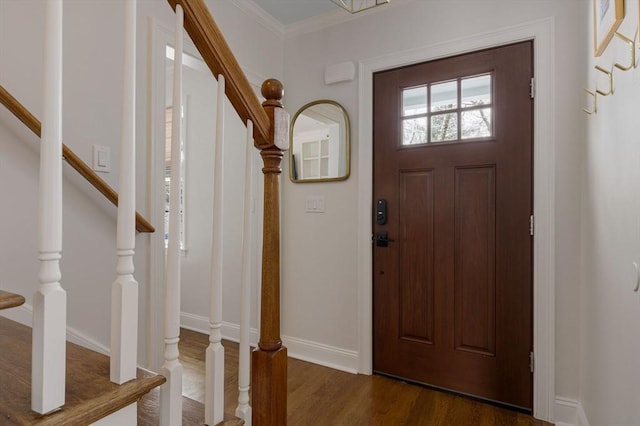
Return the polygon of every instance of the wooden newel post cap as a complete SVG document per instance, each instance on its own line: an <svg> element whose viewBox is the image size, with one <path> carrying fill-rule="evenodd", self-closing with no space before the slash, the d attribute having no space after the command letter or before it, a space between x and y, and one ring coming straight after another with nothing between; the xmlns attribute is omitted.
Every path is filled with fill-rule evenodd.
<svg viewBox="0 0 640 426"><path fill-rule="evenodd" d="M267 139L259 138L255 138L255 144L258 149L262 150L272 148L283 150L287 150L289 142L289 114L283 109L282 101L284 94L284 88L282 83L276 79L268 79L261 85L261 93L266 100L262 103L264 109L271 123L270 132Z"/></svg>
<svg viewBox="0 0 640 426"><path fill-rule="evenodd" d="M263 104L263 106L282 106L282 101L284 94L284 86L279 80L275 79L268 79L263 82L261 88L261 92L263 96L266 100Z"/></svg>

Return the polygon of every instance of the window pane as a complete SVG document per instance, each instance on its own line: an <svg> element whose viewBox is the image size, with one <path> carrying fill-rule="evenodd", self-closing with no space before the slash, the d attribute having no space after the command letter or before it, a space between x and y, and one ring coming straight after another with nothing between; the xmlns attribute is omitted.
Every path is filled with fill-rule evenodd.
<svg viewBox="0 0 640 426"><path fill-rule="evenodd" d="M431 101L430 110L434 112L455 109L458 105L457 98L458 100L457 89L457 81L453 81L449 82L439 83L431 85Z"/></svg>
<svg viewBox="0 0 640 426"><path fill-rule="evenodd" d="M408 119L403 120L403 145L408 145L419 144L428 142L427 137L427 117L420 117L422 118Z"/></svg>
<svg viewBox="0 0 640 426"><path fill-rule="evenodd" d="M327 158L322 158L320 161L320 176L323 177L328 177L329 173L329 159Z"/></svg>
<svg viewBox="0 0 640 426"><path fill-rule="evenodd" d="M303 164L303 177L306 178L316 178L320 177L319 172L319 161L317 160L304 160L302 166Z"/></svg>
<svg viewBox="0 0 640 426"><path fill-rule="evenodd" d="M329 155L329 141L328 139L324 139L322 140L321 141L321 156L324 157Z"/></svg>
<svg viewBox="0 0 640 426"><path fill-rule="evenodd" d="M315 142L307 142L302 144L303 158L316 157L318 157L319 149L318 151L319 146L318 141L313 141Z"/></svg>
<svg viewBox="0 0 640 426"><path fill-rule="evenodd" d="M461 127L462 139L489 137L492 135L492 108L482 108L484 109L479 109L467 111L463 111L461 115L462 124Z"/></svg>
<svg viewBox="0 0 640 426"><path fill-rule="evenodd" d="M403 89L403 116L408 116L412 115L423 114L427 112L427 86L418 87L409 89Z"/></svg>
<svg viewBox="0 0 640 426"><path fill-rule="evenodd" d="M462 107L468 107L480 105L486 105L491 103L491 74L464 79L462 81Z"/></svg>
<svg viewBox="0 0 640 426"><path fill-rule="evenodd" d="M431 117L431 141L434 142L458 140L457 119L457 113L449 113L437 115Z"/></svg>

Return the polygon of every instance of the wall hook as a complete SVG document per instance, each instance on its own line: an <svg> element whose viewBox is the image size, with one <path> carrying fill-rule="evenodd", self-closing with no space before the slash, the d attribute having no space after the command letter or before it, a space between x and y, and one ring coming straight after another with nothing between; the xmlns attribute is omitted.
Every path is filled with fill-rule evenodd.
<svg viewBox="0 0 640 426"><path fill-rule="evenodd" d="M596 88L596 93L603 96L608 96L612 94L613 94L613 75L612 71L607 70L596 64L595 69L603 73L608 76L609 87L607 92L602 91Z"/></svg>
<svg viewBox="0 0 640 426"><path fill-rule="evenodd" d="M615 67L623 71L627 71L633 68L636 68L636 58L635 45L635 41L637 34L637 30L634 34L634 40L630 39L619 32L615 32L615 36L619 38L629 45L630 49L630 59L631 57L630 65L626 66L622 65L618 63L614 63Z"/></svg>
<svg viewBox="0 0 640 426"><path fill-rule="evenodd" d="M591 110L584 108L583 109L584 112L590 115L595 114L597 114L597 93L588 89L589 88L584 88L584 91L589 94L592 98L592 108Z"/></svg>

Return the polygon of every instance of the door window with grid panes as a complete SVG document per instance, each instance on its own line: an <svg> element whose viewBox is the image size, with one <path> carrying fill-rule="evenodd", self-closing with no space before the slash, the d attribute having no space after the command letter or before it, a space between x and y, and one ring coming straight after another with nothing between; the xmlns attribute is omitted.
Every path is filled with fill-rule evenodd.
<svg viewBox="0 0 640 426"><path fill-rule="evenodd" d="M402 121L402 145L411 145L442 142L449 142L478 139L485 139L493 136L492 74L485 74L460 78L448 81L431 83L415 87L406 88L402 90L402 109L401 113Z"/></svg>

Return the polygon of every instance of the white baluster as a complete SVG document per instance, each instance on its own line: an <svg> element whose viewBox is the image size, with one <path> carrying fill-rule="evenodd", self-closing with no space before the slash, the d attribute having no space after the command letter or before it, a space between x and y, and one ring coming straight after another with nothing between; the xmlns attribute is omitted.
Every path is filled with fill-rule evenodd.
<svg viewBox="0 0 640 426"><path fill-rule="evenodd" d="M210 328L209 345L206 351L205 380L205 425L215 425L222 421L224 416L224 349L221 343L222 337L221 331L222 323L222 300L223 228L222 206L223 194L223 168L224 112L225 90L225 79L223 75L218 75L216 129L214 171L212 246L211 255Z"/></svg>
<svg viewBox="0 0 640 426"><path fill-rule="evenodd" d="M174 64L173 98L172 121L171 152L169 239L168 244L166 273L165 342L165 361L160 372L168 379L161 389L161 414L160 423L164 426L182 425L182 378L183 368L178 359L179 353L178 346L180 330L180 213L181 141L182 79L183 36L184 13L181 5L176 5L175 47Z"/></svg>
<svg viewBox="0 0 640 426"><path fill-rule="evenodd" d="M40 268L38 276L40 285L33 298L32 373L32 410L42 414L58 408L65 403L66 340L66 293L60 284L61 274L59 264L62 246L62 47L62 0L48 0L46 4L45 18L43 108L40 167L39 212L39 252Z"/></svg>
<svg viewBox="0 0 640 426"><path fill-rule="evenodd" d="M133 257L135 252L135 111L136 7L136 0L125 0L125 28L123 99L120 156L119 197L117 220L117 277L112 286L111 329L111 352L110 377L112 382L121 384L136 377L138 320L138 284L133 275L134 271Z"/></svg>
<svg viewBox="0 0 640 426"><path fill-rule="evenodd" d="M240 333L238 383L239 394L238 399L238 406L236 410L236 416L244 420L246 426L251 426L251 407L249 403L250 375L250 305L251 301L250 294L250 288L252 279L250 255L251 249L251 212L253 169L252 159L253 145L253 121L247 120L247 134L245 160L245 181L244 190L242 248L241 294L240 305Z"/></svg>

